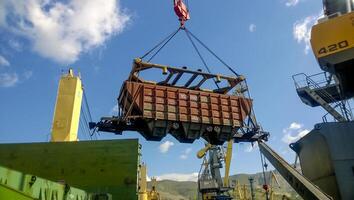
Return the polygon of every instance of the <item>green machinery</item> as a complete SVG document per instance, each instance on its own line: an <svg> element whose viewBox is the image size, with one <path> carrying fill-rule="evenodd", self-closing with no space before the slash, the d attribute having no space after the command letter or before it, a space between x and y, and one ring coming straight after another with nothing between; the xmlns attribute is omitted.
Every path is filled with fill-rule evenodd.
<svg viewBox="0 0 354 200"><path fill-rule="evenodd" d="M51 142L14 144L0 144L0 200L25 200L29 199L44 200L107 200L130 199L137 199L137 179L140 150L140 146L137 139L114 140L98 141L77 141L77 133L83 92L80 77L74 75L71 69L68 74L63 75L60 81L59 86L53 124Z"/></svg>
<svg viewBox="0 0 354 200"><path fill-rule="evenodd" d="M122 196L126 196L130 199L136 199L137 181L138 153L139 145L137 139L130 139L126 140L90 141L70 142L42 143L8 144L0 144L0 165L26 173L32 174L56 182L58 182L82 189L90 193L108 193L112 195L113 200L118 199Z"/></svg>
<svg viewBox="0 0 354 200"><path fill-rule="evenodd" d="M11 170L5 170L5 168L0 168L1 179L0 190L0 197L3 195L10 195L10 189L19 193L29 187L26 177L29 177L33 175L22 175L22 173L26 173L45 178L38 182L35 186L40 189L49 182L53 187L46 188L50 191L54 190L60 193L62 188L66 185L81 189L78 194L87 196L87 193L111 194L113 200L118 199L122 196L132 199L137 199L136 191L137 179L138 153L139 145L137 140L133 139L127 140L92 141L69 142L45 143L9 144L0 144L0 164L11 169L15 169L22 172L14 172ZM15 183L16 188L11 185L3 185L6 180L12 179L14 173L18 177L22 177L21 182ZM66 198L57 198L60 200Z"/></svg>
<svg viewBox="0 0 354 200"><path fill-rule="evenodd" d="M29 174L25 174L21 172L9 169L10 168L0 167L0 199L9 200L74 200L94 200L98 199L103 200L110 200L112 195L106 194L90 194L84 191L70 186L65 184L62 184L51 181Z"/></svg>

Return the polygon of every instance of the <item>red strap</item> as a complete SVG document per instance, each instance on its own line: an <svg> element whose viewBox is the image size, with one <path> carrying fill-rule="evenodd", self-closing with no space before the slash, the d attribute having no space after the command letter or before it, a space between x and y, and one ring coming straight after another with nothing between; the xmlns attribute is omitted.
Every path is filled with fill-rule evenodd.
<svg viewBox="0 0 354 200"><path fill-rule="evenodd" d="M187 7L184 3L183 0L174 0L174 10L179 19L180 23L181 21L181 25L183 28L185 21L186 21L190 19L189 12Z"/></svg>
<svg viewBox="0 0 354 200"><path fill-rule="evenodd" d="M264 184L263 187L264 190L268 191L269 188L268 185Z"/></svg>

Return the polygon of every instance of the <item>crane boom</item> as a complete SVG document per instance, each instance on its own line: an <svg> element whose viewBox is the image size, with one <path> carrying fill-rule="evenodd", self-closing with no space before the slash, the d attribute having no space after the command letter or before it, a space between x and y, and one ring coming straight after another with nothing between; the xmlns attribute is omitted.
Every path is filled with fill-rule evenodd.
<svg viewBox="0 0 354 200"><path fill-rule="evenodd" d="M295 191L305 199L314 200L332 200L333 198L326 194L319 188L301 174L289 164L279 155L267 145L263 142L260 141L258 144L261 152L272 164L279 172L286 181L292 186Z"/></svg>
<svg viewBox="0 0 354 200"><path fill-rule="evenodd" d="M202 158L204 157L207 152L212 146L209 142L206 146L197 152L197 158L201 159Z"/></svg>

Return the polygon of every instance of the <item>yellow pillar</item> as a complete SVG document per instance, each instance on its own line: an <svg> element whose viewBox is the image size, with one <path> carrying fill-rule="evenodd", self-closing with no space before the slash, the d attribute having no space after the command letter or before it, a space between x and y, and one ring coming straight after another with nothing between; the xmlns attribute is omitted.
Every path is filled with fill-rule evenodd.
<svg viewBox="0 0 354 200"><path fill-rule="evenodd" d="M139 200L148 200L147 187L147 168L145 164L143 162L140 166L140 170L139 185L139 192L138 190L139 196Z"/></svg>
<svg viewBox="0 0 354 200"><path fill-rule="evenodd" d="M232 157L233 143L234 142L232 138L231 140L229 140L227 144L227 148L225 156L225 170L224 183L224 187L229 187L229 176L231 161Z"/></svg>
<svg viewBox="0 0 354 200"><path fill-rule="evenodd" d="M152 188L148 195L148 200L160 200L160 195L158 191L157 190L157 182L156 178L152 177L151 180L151 184Z"/></svg>
<svg viewBox="0 0 354 200"><path fill-rule="evenodd" d="M82 85L80 77L74 75L71 68L68 73L62 76L59 83L53 122L52 126L51 139L52 142L69 141L77 141L77 135L79 124L80 115L81 107L83 92Z"/></svg>

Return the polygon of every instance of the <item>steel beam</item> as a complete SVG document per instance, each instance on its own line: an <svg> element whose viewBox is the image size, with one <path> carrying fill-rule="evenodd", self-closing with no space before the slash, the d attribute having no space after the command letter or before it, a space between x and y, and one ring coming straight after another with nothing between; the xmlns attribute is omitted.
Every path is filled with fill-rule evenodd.
<svg viewBox="0 0 354 200"><path fill-rule="evenodd" d="M271 163L279 172L282 176L293 188L299 195L303 198L307 200L333 200L333 198L326 194L318 187L301 174L289 164L280 156L267 145L263 142L259 142L259 147L261 152Z"/></svg>

